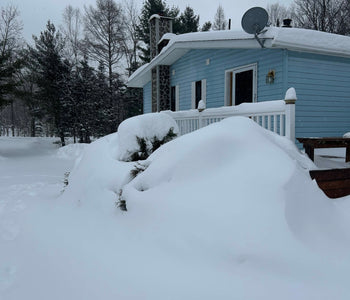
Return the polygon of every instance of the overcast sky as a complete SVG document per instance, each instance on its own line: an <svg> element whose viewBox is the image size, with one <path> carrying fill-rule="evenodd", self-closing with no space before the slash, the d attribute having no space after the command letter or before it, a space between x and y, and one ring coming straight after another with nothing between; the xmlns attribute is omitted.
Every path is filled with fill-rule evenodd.
<svg viewBox="0 0 350 300"><path fill-rule="evenodd" d="M5 6L7 4L13 4L17 6L20 11L22 21L24 26L23 35L27 42L31 42L33 34L39 36L40 32L44 30L47 22L49 20L54 23L57 28L62 22L62 14L65 7L70 4L74 7L79 7L83 12L84 6L95 5L96 0L1 0L1 6ZM246 10L252 7L257 6L266 7L268 3L272 4L278 2L287 6L294 1L292 0L220 0L167 0L166 3L170 6L178 6L181 12L189 5L194 9L195 13L200 15L200 25L207 21L213 21L217 7L221 4L224 9L226 18L232 18L232 28L236 29L240 28L240 24L241 18ZM136 0L136 1L141 9L144 0Z"/></svg>

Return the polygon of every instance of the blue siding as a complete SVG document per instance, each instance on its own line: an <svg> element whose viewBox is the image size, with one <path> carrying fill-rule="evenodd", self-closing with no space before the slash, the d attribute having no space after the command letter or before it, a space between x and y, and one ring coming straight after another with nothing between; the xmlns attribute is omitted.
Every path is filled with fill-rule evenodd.
<svg viewBox="0 0 350 300"><path fill-rule="evenodd" d="M284 50L278 49L228 49L216 50L208 49L206 50L191 50L171 66L171 85L179 85L180 89L180 110L186 110L191 108L191 82L206 79L207 81L207 95L206 102L208 108L223 106L225 99L225 71L237 67L250 64L257 63L258 69L257 73L258 79L258 84L257 91L258 101L264 101L274 99L283 99L285 91L283 82L284 74L283 66L284 56ZM276 73L275 84L266 84L266 75L270 69L274 69ZM206 59L210 59L210 64L206 65ZM172 75L174 70L176 75Z"/></svg>
<svg viewBox="0 0 350 300"><path fill-rule="evenodd" d="M204 49L202 50L191 50L171 66L171 86L179 85L180 110L186 110L191 108L191 82L206 79L207 83L207 108L224 106L225 88L225 71L240 66L256 63L258 68L257 72L258 80L257 93L258 101L265 101L283 98L286 91L289 87L295 87L298 98L296 106L296 136L341 136L346 132L350 131L350 59L345 58L289 51L281 49ZM144 88L144 113L151 112L151 81ZM274 69L276 73L274 84L266 84L265 79L266 75L270 69ZM206 59L210 59L210 64L206 65Z"/></svg>
<svg viewBox="0 0 350 300"><path fill-rule="evenodd" d="M152 112L151 99L151 80L150 82L146 84L143 88L143 113L150 113Z"/></svg>
<svg viewBox="0 0 350 300"><path fill-rule="evenodd" d="M349 70L350 64L350 59L344 58L295 52L288 52L288 85L295 87L298 99L296 105L296 136L303 136L307 137L316 136L341 136L346 132L350 131L350 74Z"/></svg>

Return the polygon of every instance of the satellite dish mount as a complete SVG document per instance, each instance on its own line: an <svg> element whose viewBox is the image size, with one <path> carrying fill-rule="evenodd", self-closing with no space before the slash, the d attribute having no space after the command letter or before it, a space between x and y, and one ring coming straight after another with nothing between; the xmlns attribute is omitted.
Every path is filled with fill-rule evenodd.
<svg viewBox="0 0 350 300"><path fill-rule="evenodd" d="M265 32L264 29L266 26L268 22L268 14L266 10L260 7L254 7L245 12L245 13L242 18L241 23L241 25L244 31L250 34L254 34L255 39L256 39L262 48L264 48L264 41L263 41L257 36L261 33Z"/></svg>

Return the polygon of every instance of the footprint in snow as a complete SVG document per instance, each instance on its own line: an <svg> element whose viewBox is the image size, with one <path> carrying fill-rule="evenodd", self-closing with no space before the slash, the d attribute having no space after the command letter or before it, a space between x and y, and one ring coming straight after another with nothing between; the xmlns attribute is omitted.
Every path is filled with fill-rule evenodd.
<svg viewBox="0 0 350 300"><path fill-rule="evenodd" d="M19 235L20 229L19 223L12 219L4 219L0 221L0 236L1 236L3 240L10 241L14 240Z"/></svg>
<svg viewBox="0 0 350 300"><path fill-rule="evenodd" d="M0 267L0 291L3 291L7 289L13 284L17 270L15 266L8 266L4 267Z"/></svg>

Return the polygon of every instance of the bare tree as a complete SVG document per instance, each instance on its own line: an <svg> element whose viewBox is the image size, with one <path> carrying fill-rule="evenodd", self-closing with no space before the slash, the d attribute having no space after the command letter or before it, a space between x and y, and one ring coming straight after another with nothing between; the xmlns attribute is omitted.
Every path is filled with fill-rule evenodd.
<svg viewBox="0 0 350 300"><path fill-rule="evenodd" d="M269 17L269 21L272 26L276 26L279 27L281 23L282 20L287 18L290 17L290 13L287 8L283 5L282 5L277 2L277 3L272 4L268 4L266 9L268 13Z"/></svg>
<svg viewBox="0 0 350 300"><path fill-rule="evenodd" d="M65 39L66 45L65 49L66 51L66 55L73 64L74 67L76 68L79 63L81 56L81 49L83 36L82 29L82 17L79 8L74 8L69 4L65 9L63 15L63 26L61 26L61 31Z"/></svg>
<svg viewBox="0 0 350 300"><path fill-rule="evenodd" d="M138 52L139 46L141 42L137 30L140 24L139 14L135 0L124 0L123 5L124 5L125 25L124 53L126 58L128 73L127 75L130 76L132 72L138 68L139 64L138 57L139 57Z"/></svg>
<svg viewBox="0 0 350 300"><path fill-rule="evenodd" d="M85 35L86 33L85 41L87 48L86 48L89 55L92 59L106 65L108 69L108 73L109 87L111 88L113 85L114 70L118 65L124 53L123 51L124 39L124 19L121 6L113 0L97 0L96 5L97 7L90 6L85 8Z"/></svg>
<svg viewBox="0 0 350 300"><path fill-rule="evenodd" d="M16 72L20 69L21 65L18 55L19 50L22 43L21 32L23 27L21 22L19 19L19 12L17 8L11 4L6 7L1 9L0 24L0 107L10 102L12 134L14 135L14 113L13 98L12 96L16 90L17 86L15 78Z"/></svg>
<svg viewBox="0 0 350 300"><path fill-rule="evenodd" d="M19 13L18 8L12 5L8 5L7 7L1 8L0 29L0 46L1 44L0 56L4 56L6 52L13 52L14 50L18 50L19 46L20 46L22 41L21 34L23 27L22 23L19 19Z"/></svg>
<svg viewBox="0 0 350 300"><path fill-rule="evenodd" d="M220 5L219 5L216 12L214 19L214 24L213 22L212 29L215 30L225 30L227 26L227 21L226 21L223 7Z"/></svg>
<svg viewBox="0 0 350 300"><path fill-rule="evenodd" d="M295 21L297 26L322 31L341 34L349 34L349 0L295 0L295 6L293 18Z"/></svg>

